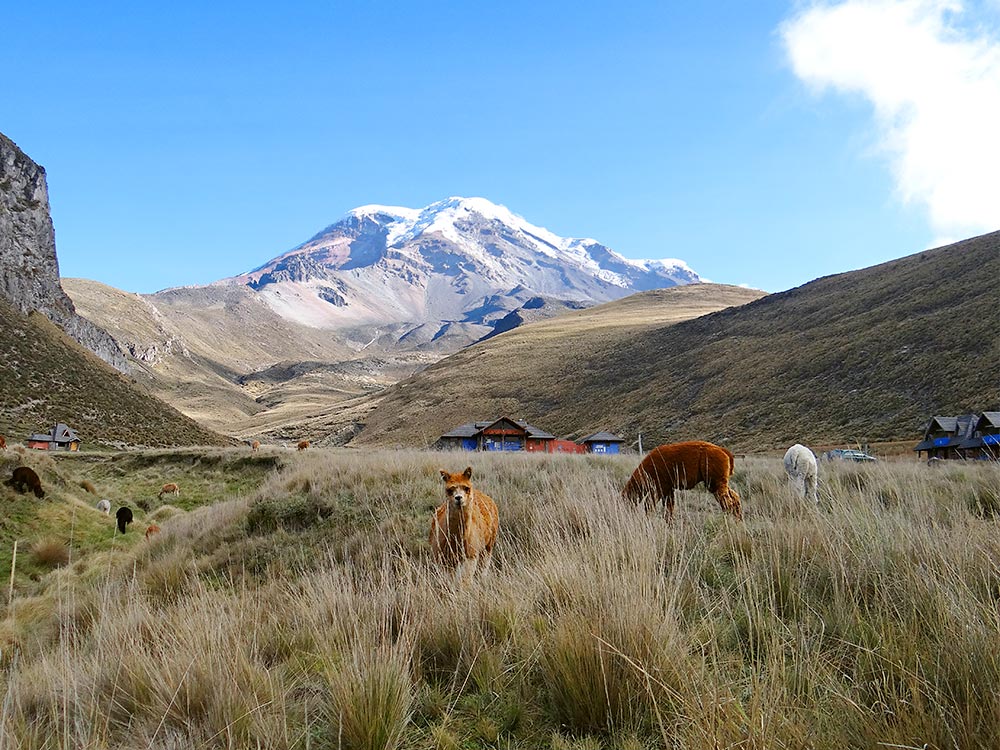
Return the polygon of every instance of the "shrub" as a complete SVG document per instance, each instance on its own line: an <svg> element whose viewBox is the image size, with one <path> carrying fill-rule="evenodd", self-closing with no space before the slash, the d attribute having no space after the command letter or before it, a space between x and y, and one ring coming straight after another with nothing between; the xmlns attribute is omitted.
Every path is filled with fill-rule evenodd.
<svg viewBox="0 0 1000 750"><path fill-rule="evenodd" d="M33 544L31 550L31 559L38 566L44 568L52 568L64 566L70 561L70 551L67 545L61 541L54 539L42 539Z"/></svg>
<svg viewBox="0 0 1000 750"><path fill-rule="evenodd" d="M351 651L345 662L329 670L328 677L332 700L331 721L338 743L348 750L393 750L400 745L404 731L409 722L413 703L413 690L407 650L398 646L372 646L368 644L360 644Z"/></svg>

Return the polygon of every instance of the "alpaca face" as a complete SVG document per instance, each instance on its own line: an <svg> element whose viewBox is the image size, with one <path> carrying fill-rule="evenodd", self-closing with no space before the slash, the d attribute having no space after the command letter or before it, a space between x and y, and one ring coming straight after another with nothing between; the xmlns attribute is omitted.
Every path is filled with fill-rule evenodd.
<svg viewBox="0 0 1000 750"><path fill-rule="evenodd" d="M445 493L450 507L460 510L470 501L472 492L471 477L471 466L466 471L460 474L450 474L442 470L441 472L442 478L445 484Z"/></svg>

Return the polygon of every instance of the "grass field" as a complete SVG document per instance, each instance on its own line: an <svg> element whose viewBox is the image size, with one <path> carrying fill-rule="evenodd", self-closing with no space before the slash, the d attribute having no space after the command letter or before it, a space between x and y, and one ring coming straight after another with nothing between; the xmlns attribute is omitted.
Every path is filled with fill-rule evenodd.
<svg viewBox="0 0 1000 750"><path fill-rule="evenodd" d="M777 458L740 459L734 483L744 500L745 523L724 516L701 489L680 494L673 523L622 504L617 495L638 457L475 455L390 451L246 452L208 449L72 457L35 465L52 492L43 502L0 488L0 499L13 515L0 542L33 550L24 575L19 551L14 600L0 625L0 665L6 684L0 715L0 748L687 748L1000 747L1000 467L958 463L933 469L913 462L822 466L820 507L811 507L790 493ZM428 519L440 496L439 468L459 470L470 461L477 485L498 500L503 528L492 572L459 587L428 560ZM117 537L78 484L85 479L117 502L146 498L131 532ZM161 507L153 491L165 480L181 483L182 497ZM150 517L164 529L148 543L140 535ZM0 561L2 581L10 576L10 555Z"/></svg>

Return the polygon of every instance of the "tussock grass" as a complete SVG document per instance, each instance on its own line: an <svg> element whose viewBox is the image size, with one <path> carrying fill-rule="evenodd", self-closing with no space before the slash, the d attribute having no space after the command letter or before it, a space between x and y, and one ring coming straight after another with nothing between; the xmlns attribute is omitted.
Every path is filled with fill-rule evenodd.
<svg viewBox="0 0 1000 750"><path fill-rule="evenodd" d="M454 469L455 455L412 452L315 452L287 457L251 491L165 519L155 541L94 555L89 564L64 566L44 576L37 596L17 598L0 630L7 644L0 665L7 685L0 713L0 746L45 747L645 748L790 747L997 747L1000 739L1000 535L984 504L1000 484L997 465L822 465L819 507L800 501L786 484L779 459L741 459L735 483L745 502L746 522L721 515L713 498L701 489L680 494L673 524L622 503L617 493L637 460L627 457L460 456L474 465L474 482L499 501L502 529L493 570L463 586L431 564L426 538L432 509L440 500L439 468Z"/></svg>
<svg viewBox="0 0 1000 750"><path fill-rule="evenodd" d="M70 557L70 553L69 549L64 542L56 539L44 539L35 543L31 548L31 556L34 564L40 567L55 567L66 565L69 561Z"/></svg>

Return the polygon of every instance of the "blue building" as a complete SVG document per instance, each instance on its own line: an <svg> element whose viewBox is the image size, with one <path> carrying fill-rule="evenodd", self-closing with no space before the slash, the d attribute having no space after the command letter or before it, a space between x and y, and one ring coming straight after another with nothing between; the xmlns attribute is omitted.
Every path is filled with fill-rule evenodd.
<svg viewBox="0 0 1000 750"><path fill-rule="evenodd" d="M489 420L467 423L459 426L441 436L439 443L442 447L472 451L511 451L552 452L552 445L555 441L555 436L524 421L502 417Z"/></svg>
<svg viewBox="0 0 1000 750"><path fill-rule="evenodd" d="M579 444L585 446L586 452L597 454L617 454L621 452L621 446L625 443L624 439L605 431L601 431L585 437L578 441Z"/></svg>
<svg viewBox="0 0 1000 750"><path fill-rule="evenodd" d="M920 458L925 451L929 459L966 459L997 460L1000 455L1000 412L986 411L981 413L956 416L933 416L924 429L924 438L914 449Z"/></svg>

